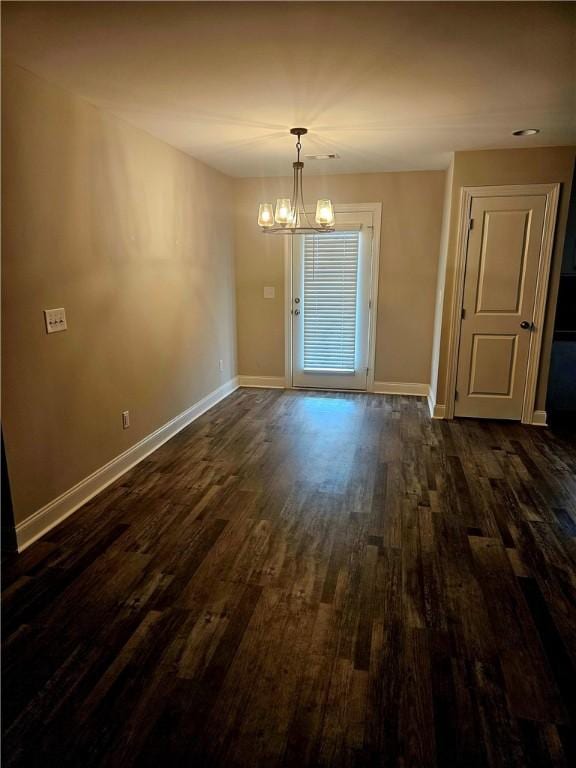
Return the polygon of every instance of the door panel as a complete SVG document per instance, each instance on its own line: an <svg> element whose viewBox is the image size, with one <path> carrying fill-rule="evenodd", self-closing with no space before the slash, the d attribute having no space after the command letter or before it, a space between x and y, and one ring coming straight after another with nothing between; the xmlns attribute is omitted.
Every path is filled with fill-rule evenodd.
<svg viewBox="0 0 576 768"><path fill-rule="evenodd" d="M480 259L480 270L476 312L518 312L521 305L524 273L524 261L526 254L526 243L529 226L529 211L487 211L484 220L484 234ZM507 258L502 258L503 253L507 253Z"/></svg>
<svg viewBox="0 0 576 768"><path fill-rule="evenodd" d="M513 375L515 366L517 336L480 335L476 333L473 338L470 377L470 394L476 396L511 396L512 390Z"/></svg>
<svg viewBox="0 0 576 768"><path fill-rule="evenodd" d="M521 420L542 240L546 202L546 195L475 197L472 202L471 215L473 222L468 241L457 379L457 397L454 415Z"/></svg>
<svg viewBox="0 0 576 768"><path fill-rule="evenodd" d="M293 300L292 304L293 368L293 386L304 387L365 390L367 386L367 370L370 292L372 265L372 215L368 213L340 214L336 233L300 236L293 240Z"/></svg>

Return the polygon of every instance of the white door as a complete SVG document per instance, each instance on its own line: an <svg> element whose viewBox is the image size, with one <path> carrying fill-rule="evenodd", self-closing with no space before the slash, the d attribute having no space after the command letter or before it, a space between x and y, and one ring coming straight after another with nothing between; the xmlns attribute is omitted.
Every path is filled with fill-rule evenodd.
<svg viewBox="0 0 576 768"><path fill-rule="evenodd" d="M472 200L471 217L473 222L468 241L457 377L455 416L462 416L521 420L534 317L536 289L539 275L547 195L533 195L479 197Z"/></svg>
<svg viewBox="0 0 576 768"><path fill-rule="evenodd" d="M293 386L304 387L366 390L367 384L372 262L372 213L339 213L337 217L337 232L331 233L304 235L294 238L293 249L292 312L293 366Z"/></svg>

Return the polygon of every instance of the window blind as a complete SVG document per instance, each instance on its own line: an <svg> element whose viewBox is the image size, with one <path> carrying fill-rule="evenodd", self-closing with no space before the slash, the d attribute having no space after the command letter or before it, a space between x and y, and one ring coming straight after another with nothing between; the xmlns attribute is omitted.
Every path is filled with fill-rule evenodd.
<svg viewBox="0 0 576 768"><path fill-rule="evenodd" d="M355 368L356 344L356 316L359 246L359 231L338 231L330 234L304 235L304 274L303 307L304 333L304 370L353 372Z"/></svg>

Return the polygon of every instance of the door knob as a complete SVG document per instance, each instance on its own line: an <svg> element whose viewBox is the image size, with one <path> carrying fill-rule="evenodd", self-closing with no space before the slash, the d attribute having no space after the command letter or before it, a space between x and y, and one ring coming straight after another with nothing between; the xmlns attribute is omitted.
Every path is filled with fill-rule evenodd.
<svg viewBox="0 0 576 768"><path fill-rule="evenodd" d="M297 308L294 312L295 315L300 315L300 310L298 309Z"/></svg>
<svg viewBox="0 0 576 768"><path fill-rule="evenodd" d="M528 321L523 321L520 323L520 327L523 329L529 329L532 327L532 323Z"/></svg>
<svg viewBox="0 0 576 768"><path fill-rule="evenodd" d="M297 296L294 300L296 304L300 303L300 298L298 297Z"/></svg>

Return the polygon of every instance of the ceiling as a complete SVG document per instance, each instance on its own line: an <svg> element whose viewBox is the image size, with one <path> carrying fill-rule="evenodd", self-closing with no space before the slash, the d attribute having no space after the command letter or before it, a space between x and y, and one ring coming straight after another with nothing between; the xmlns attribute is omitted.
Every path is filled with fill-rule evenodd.
<svg viewBox="0 0 576 768"><path fill-rule="evenodd" d="M311 131L304 141L304 153L337 153L341 159L306 162L306 173L341 173L446 168L452 150L570 144L576 142L575 3L390 3L386 2L276 3L150 2L42 3L3 3L3 51L19 64L232 176L287 175L293 158L294 139L287 132L292 125L304 125ZM539 127L539 136L520 138L511 137L513 129Z"/></svg>

